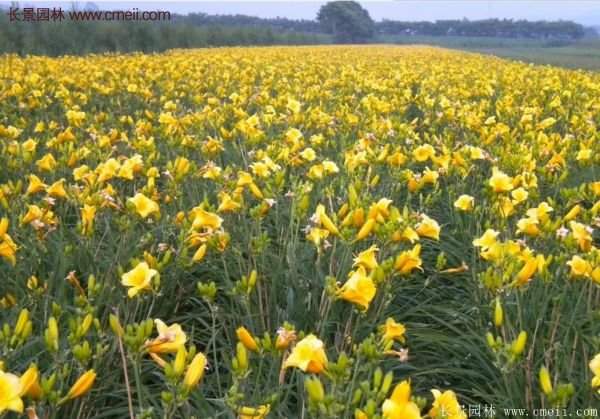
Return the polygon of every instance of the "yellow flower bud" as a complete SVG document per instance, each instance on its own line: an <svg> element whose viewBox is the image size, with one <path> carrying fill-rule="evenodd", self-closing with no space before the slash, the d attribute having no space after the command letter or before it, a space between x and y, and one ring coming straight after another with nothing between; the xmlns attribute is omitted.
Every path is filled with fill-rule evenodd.
<svg viewBox="0 0 600 419"><path fill-rule="evenodd" d="M539 374L539 380L540 386L544 394L548 395L553 392L553 388L550 376L548 369L545 366L540 369Z"/></svg>
<svg viewBox="0 0 600 419"><path fill-rule="evenodd" d="M495 299L494 318L494 323L496 327L501 327L503 323L504 315L502 306L499 298L498 297Z"/></svg>
<svg viewBox="0 0 600 419"><path fill-rule="evenodd" d="M524 351L527 340L527 332L523 331L521 331L518 336L517 338L513 343L511 347L511 350L514 355L517 356L519 355Z"/></svg>
<svg viewBox="0 0 600 419"><path fill-rule="evenodd" d="M255 339L245 327L239 327L236 331L237 336L239 340L244 346L247 349L254 352L258 351L258 345Z"/></svg>
<svg viewBox="0 0 600 419"><path fill-rule="evenodd" d="M305 388L312 402L321 402L324 398L324 389L322 384L318 377L313 378L307 378L305 381Z"/></svg>
<svg viewBox="0 0 600 419"><path fill-rule="evenodd" d="M80 397L89 391L92 387L95 381L96 377L96 372L92 369L86 372L80 376L78 380L74 383L65 397L61 402L65 400L71 400Z"/></svg>
<svg viewBox="0 0 600 419"><path fill-rule="evenodd" d="M118 337L122 337L124 335L124 331L117 316L113 314L109 314L109 324L112 330Z"/></svg>
<svg viewBox="0 0 600 419"><path fill-rule="evenodd" d="M207 362L206 356L202 353L197 353L188 367L184 379L184 386L189 390L195 387L202 378L204 374L205 369Z"/></svg>
<svg viewBox="0 0 600 419"><path fill-rule="evenodd" d="M187 352L184 346L181 346L178 350L175 359L173 363L173 371L176 376L178 376L182 375L185 369L186 362Z"/></svg>

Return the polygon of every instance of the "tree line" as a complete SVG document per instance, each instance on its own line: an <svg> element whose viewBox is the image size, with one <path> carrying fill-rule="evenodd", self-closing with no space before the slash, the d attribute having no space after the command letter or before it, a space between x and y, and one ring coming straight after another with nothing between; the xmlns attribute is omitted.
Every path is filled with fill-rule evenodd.
<svg viewBox="0 0 600 419"><path fill-rule="evenodd" d="M8 10L0 11L0 53L36 54L54 56L58 55L109 52L158 52L174 48L250 45L281 45L380 42L390 35L477 36L520 38L563 39L571 40L581 38L586 32L582 25L567 21L547 22L503 19L471 20L441 20L434 22L407 22L386 20L374 22L367 11L356 1L333 1L322 6L315 20L298 20L282 18L269 19L242 15L210 15L202 13L183 15L172 14L171 20L158 22L106 21L81 21L66 19L59 22L27 22L10 20Z"/></svg>

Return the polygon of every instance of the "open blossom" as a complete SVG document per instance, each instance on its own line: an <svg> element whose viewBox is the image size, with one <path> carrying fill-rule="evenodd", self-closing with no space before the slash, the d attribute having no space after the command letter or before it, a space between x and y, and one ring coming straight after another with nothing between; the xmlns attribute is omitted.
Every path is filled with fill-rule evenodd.
<svg viewBox="0 0 600 419"><path fill-rule="evenodd" d="M305 372L314 373L321 373L327 366L328 360L324 348L324 343L313 334L309 334L294 346L291 353L284 363L284 368L294 367L298 368Z"/></svg>
<svg viewBox="0 0 600 419"><path fill-rule="evenodd" d="M122 275L122 283L124 286L129 287L128 291L128 295L131 299L141 291L153 288L152 287L152 280L159 272L150 268L146 262L141 262L132 270Z"/></svg>
<svg viewBox="0 0 600 419"><path fill-rule="evenodd" d="M454 207L461 210L466 212L472 210L474 206L474 199L473 197L469 195L463 194L454 202Z"/></svg>
<svg viewBox="0 0 600 419"><path fill-rule="evenodd" d="M376 287L371 277L367 275L365 268L363 266L359 266L357 270L350 273L350 277L339 290L338 294L340 298L353 303L357 305L364 310L368 309L369 305L376 293Z"/></svg>
<svg viewBox="0 0 600 419"><path fill-rule="evenodd" d="M22 383L16 375L0 370L0 414L6 411L12 411L22 413L24 408L23 402L21 398L22 392Z"/></svg>
<svg viewBox="0 0 600 419"><path fill-rule="evenodd" d="M141 193L137 193L133 198L129 198L128 202L132 203L136 211L142 218L146 218L154 214L159 214L160 211L159 206L156 202Z"/></svg>
<svg viewBox="0 0 600 419"><path fill-rule="evenodd" d="M158 354L163 353L177 353L178 350L185 345L187 338L180 325L176 323L168 326L160 319L155 319L156 327L159 335L153 340L146 342L145 346L149 352Z"/></svg>

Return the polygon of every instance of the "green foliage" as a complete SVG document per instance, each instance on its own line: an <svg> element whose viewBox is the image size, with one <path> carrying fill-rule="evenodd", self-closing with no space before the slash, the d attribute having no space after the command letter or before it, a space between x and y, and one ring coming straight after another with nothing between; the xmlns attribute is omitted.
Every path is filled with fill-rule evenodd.
<svg viewBox="0 0 600 419"><path fill-rule="evenodd" d="M354 1L334 1L326 4L320 8L317 18L325 32L333 34L336 41L342 43L356 43L365 42L373 38L374 30L374 23L369 14L360 4Z"/></svg>

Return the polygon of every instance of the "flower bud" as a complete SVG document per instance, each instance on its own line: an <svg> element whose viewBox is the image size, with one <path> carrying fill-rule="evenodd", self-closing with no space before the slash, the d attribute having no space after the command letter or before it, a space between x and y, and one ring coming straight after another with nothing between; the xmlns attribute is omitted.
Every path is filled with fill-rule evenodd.
<svg viewBox="0 0 600 419"><path fill-rule="evenodd" d="M305 388L308 394L311 401L317 403L324 399L324 389L322 384L318 377L313 378L307 378L305 381Z"/></svg>
<svg viewBox="0 0 600 419"><path fill-rule="evenodd" d="M539 374L539 379L540 387L544 394L547 395L551 394L553 390L553 388L550 376L548 369L545 366L540 369Z"/></svg>
<svg viewBox="0 0 600 419"><path fill-rule="evenodd" d="M207 365L207 361L206 356L200 352L195 355L187 369L184 379L184 386L189 390L193 389L199 382L203 378L206 365Z"/></svg>

